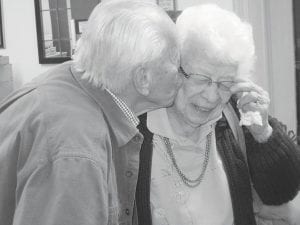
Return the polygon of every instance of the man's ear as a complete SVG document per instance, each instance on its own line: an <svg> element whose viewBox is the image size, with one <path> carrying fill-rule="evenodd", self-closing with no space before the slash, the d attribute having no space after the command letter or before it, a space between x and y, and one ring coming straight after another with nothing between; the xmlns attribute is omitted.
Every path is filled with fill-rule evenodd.
<svg viewBox="0 0 300 225"><path fill-rule="evenodd" d="M151 79L152 79L150 72L146 69L140 66L136 68L133 73L133 83L137 91L141 94L145 96L148 96L150 92Z"/></svg>

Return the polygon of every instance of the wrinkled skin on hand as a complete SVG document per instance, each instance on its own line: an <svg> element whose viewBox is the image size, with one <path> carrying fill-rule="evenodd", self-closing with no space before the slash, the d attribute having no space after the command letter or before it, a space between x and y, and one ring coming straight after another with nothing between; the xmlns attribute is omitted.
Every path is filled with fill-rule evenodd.
<svg viewBox="0 0 300 225"><path fill-rule="evenodd" d="M266 139L270 136L270 132L272 132L272 129L268 121L268 114L270 102L269 94L262 88L251 81L247 79L235 78L235 83L230 89L231 93L236 95L238 98L237 107L245 113L250 111L255 112L259 112L262 118L262 125L253 124L247 127L255 138L261 140Z"/></svg>

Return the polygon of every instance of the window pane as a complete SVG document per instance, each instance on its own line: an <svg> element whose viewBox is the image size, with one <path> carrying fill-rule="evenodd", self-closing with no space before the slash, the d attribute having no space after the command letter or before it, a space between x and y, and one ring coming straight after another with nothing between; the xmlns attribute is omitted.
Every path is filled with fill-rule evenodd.
<svg viewBox="0 0 300 225"><path fill-rule="evenodd" d="M48 10L50 8L49 5L49 0L40 0L41 8L41 10Z"/></svg>
<svg viewBox="0 0 300 225"><path fill-rule="evenodd" d="M57 2L58 8L62 9L66 9L67 7L67 1L65 0L57 0Z"/></svg>
<svg viewBox="0 0 300 225"><path fill-rule="evenodd" d="M57 41L44 41L44 49L45 57L47 58L56 57L60 57L59 42Z"/></svg>
<svg viewBox="0 0 300 225"><path fill-rule="evenodd" d="M71 41L69 40L55 40L51 41L44 41L44 55L46 58L63 57L71 57L72 53L71 46Z"/></svg>
<svg viewBox="0 0 300 225"><path fill-rule="evenodd" d="M70 28L69 23L70 23L69 19L68 12L67 10L58 10L58 15L59 27L60 39L70 39L70 34L69 32Z"/></svg>
<svg viewBox="0 0 300 225"><path fill-rule="evenodd" d="M69 40L62 40L60 41L61 49L61 56L64 57L71 57L72 53L71 46L71 41Z"/></svg>
<svg viewBox="0 0 300 225"><path fill-rule="evenodd" d="M71 10L69 9L67 13L68 15L68 21L69 35L69 39L73 39L71 38L75 36L75 32L72 36L72 25L74 24L74 20L73 22L71 15Z"/></svg>
<svg viewBox="0 0 300 225"><path fill-rule="evenodd" d="M70 0L67 0L67 8L71 8L71 5Z"/></svg>
<svg viewBox="0 0 300 225"><path fill-rule="evenodd" d="M56 10L58 6L57 4L57 0L47 0L49 1L49 5L50 9L55 9Z"/></svg>
<svg viewBox="0 0 300 225"><path fill-rule="evenodd" d="M50 40L54 39L58 32L58 28L57 15L55 11L42 11L43 30L44 41L45 40Z"/></svg>

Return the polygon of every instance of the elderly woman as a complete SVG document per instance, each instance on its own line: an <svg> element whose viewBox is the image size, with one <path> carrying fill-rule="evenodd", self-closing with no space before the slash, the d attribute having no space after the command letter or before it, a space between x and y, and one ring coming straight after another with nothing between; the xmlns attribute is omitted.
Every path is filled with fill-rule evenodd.
<svg viewBox="0 0 300 225"><path fill-rule="evenodd" d="M234 13L221 9L214 5L203 5L185 9L178 19L177 25L181 40L181 71L184 77L184 81L173 106L166 109L157 110L142 116L140 128L145 137L140 156L141 161L136 198L139 224L146 225L185 225L189 224L206 225L256 225L253 204L252 185L265 205L280 205L293 199L298 192L300 180L300 154L297 148L285 133L281 130L280 123L275 119L268 116L269 98L267 92L248 79L253 71L255 55L251 26L241 21ZM246 151L247 161L242 154L243 144ZM241 128L234 118L245 126ZM291 220L289 218L282 215L282 219Z"/></svg>

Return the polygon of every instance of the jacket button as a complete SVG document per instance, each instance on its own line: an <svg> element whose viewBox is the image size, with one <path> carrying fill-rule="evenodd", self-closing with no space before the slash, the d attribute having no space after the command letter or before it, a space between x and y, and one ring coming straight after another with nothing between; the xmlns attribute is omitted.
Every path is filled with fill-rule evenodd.
<svg viewBox="0 0 300 225"><path fill-rule="evenodd" d="M126 215L130 215L130 211L127 207L125 210Z"/></svg>
<svg viewBox="0 0 300 225"><path fill-rule="evenodd" d="M134 141L132 142L139 143L140 143L142 138L141 137L140 135L135 135L137 136L134 136L132 140Z"/></svg>
<svg viewBox="0 0 300 225"><path fill-rule="evenodd" d="M125 174L127 177L131 177L133 174L133 172L129 170L128 171L127 170Z"/></svg>

